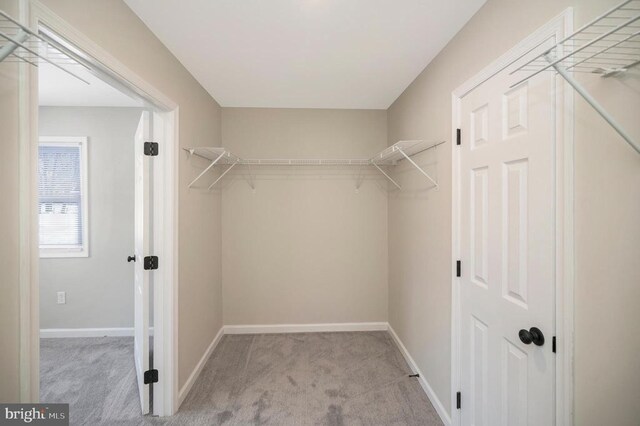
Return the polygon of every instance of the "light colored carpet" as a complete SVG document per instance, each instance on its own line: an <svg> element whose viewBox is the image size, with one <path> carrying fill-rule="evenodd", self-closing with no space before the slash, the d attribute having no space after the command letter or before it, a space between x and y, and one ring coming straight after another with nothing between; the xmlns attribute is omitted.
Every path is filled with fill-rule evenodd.
<svg viewBox="0 0 640 426"><path fill-rule="evenodd" d="M140 422L141 414L133 357L133 337L103 337L99 338L60 338L40 339L40 398L43 403L70 403L70 423L74 425L95 424L135 424Z"/></svg>
<svg viewBox="0 0 640 426"><path fill-rule="evenodd" d="M102 408L102 417L93 423L113 424L222 425L411 425L429 426L442 424L416 379L408 377L410 370L388 333L384 332L359 332L355 333L328 333L249 335L228 335L223 337L177 414L170 418L142 418L120 417L109 414ZM99 407L108 406L110 411L127 413L132 398L138 404L131 356L121 368L130 371L129 398L122 410L117 409L115 402L100 402ZM74 406L72 402L72 419L80 419L73 416ZM80 407L91 403L79 403L75 400ZM122 390L114 395L126 393Z"/></svg>

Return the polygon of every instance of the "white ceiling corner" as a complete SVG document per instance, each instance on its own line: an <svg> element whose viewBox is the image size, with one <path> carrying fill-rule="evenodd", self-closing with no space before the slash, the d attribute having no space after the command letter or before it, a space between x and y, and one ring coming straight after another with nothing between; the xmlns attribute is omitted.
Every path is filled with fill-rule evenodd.
<svg viewBox="0 0 640 426"><path fill-rule="evenodd" d="M129 6L217 101L224 107L340 108L386 109L402 92L483 4L486 0L124 0Z"/></svg>

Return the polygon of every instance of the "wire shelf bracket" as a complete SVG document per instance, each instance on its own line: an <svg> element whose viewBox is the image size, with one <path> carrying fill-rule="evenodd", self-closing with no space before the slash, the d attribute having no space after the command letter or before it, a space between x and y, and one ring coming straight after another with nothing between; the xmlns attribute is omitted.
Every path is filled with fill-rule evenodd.
<svg viewBox="0 0 640 426"><path fill-rule="evenodd" d="M424 141L420 140L409 140L405 141L400 141L390 146L370 159L370 164L377 168L386 178L400 190L403 188L383 170L379 165L396 165L400 160L405 159L434 185L435 189L440 189L437 181L426 171L415 162L411 157L417 154L438 146L444 143L443 141L426 145Z"/></svg>
<svg viewBox="0 0 640 426"><path fill-rule="evenodd" d="M221 147L199 147L195 148L184 148L184 150L188 152L190 156L194 155L212 162L195 178L189 183L188 188L192 188L207 172L217 165L230 165L227 169L210 185L208 189L211 190L216 183L234 166L242 160L228 151Z"/></svg>
<svg viewBox="0 0 640 426"><path fill-rule="evenodd" d="M618 75L640 64L640 0L626 0L593 20L558 42L551 48L520 66L511 72L530 72L527 76L512 84L512 88L545 71L555 71L567 81L579 95L597 111L602 117L634 150L640 154L640 146L606 110L573 76L572 72L582 72L600 74L603 78Z"/></svg>

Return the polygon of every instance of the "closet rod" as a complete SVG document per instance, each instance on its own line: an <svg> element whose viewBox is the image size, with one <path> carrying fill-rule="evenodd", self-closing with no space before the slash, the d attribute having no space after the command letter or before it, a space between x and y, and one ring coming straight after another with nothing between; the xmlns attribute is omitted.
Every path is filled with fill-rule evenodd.
<svg viewBox="0 0 640 426"><path fill-rule="evenodd" d="M611 127L637 152L640 154L640 148L626 132L600 104L597 100L590 95L567 71L564 67L558 64L554 64L553 67L585 100L588 103L594 108Z"/></svg>

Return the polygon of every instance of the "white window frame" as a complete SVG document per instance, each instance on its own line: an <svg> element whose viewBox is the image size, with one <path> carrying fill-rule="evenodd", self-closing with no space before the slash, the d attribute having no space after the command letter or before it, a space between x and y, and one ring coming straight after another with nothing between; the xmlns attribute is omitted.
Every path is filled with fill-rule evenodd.
<svg viewBox="0 0 640 426"><path fill-rule="evenodd" d="M88 202L88 138L75 136L41 136L39 139L39 146L57 146L61 147L76 146L80 146L80 169L81 191L81 215L82 237L82 248L74 248L62 247L56 248L51 247L47 248L39 247L39 252L40 258L62 258L85 257L89 257L89 225Z"/></svg>

